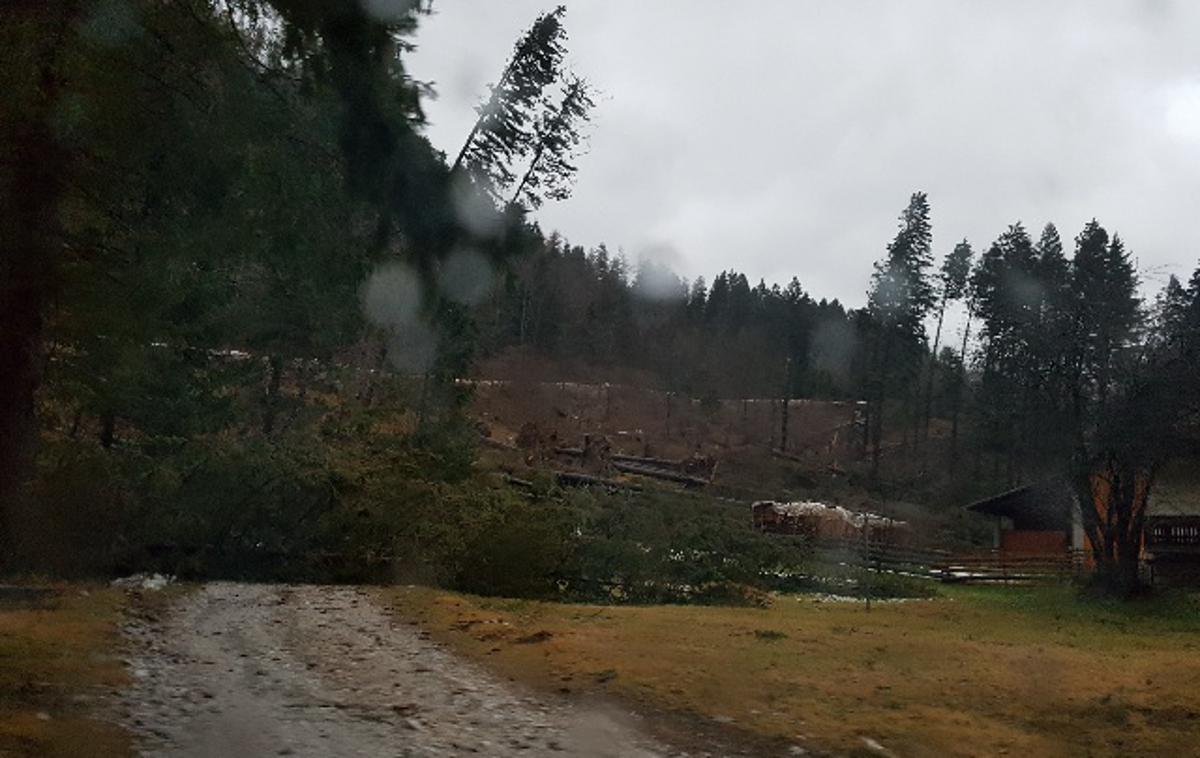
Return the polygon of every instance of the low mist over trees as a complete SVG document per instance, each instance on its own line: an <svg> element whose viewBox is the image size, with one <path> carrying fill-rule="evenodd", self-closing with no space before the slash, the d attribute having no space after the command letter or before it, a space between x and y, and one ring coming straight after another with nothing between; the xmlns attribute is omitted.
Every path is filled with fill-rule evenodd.
<svg viewBox="0 0 1200 758"><path fill-rule="evenodd" d="M656 376L661 388L697 396L780 397L790 387L791 396L848 396L854 392L850 372L854 338L845 310L837 301L813 300L795 278L785 288L760 281L752 287L745 275L732 270L718 273L709 287L701 278L690 284L658 263L643 260L635 267L603 246L587 251L552 235L512 263L489 302L477 311L482 333L481 348L490 353L508 347L524 347L556 359L594 366L621 366L643 369ZM785 366L792 362L790 381Z"/></svg>

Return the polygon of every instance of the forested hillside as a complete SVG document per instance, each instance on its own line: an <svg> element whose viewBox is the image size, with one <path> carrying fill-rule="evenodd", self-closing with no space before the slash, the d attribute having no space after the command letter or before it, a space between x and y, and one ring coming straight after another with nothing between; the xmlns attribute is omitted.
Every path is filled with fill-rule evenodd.
<svg viewBox="0 0 1200 758"><path fill-rule="evenodd" d="M835 300L813 299L795 277L785 287L760 281L752 287L746 275L732 270L715 274L710 287L702 276L690 284L662 265L648 260L633 264L601 245L590 251L571 245L553 233L506 272L488 304L478 312L482 343L489 352L508 347L528 348L558 360L596 366L617 365L641 369L656 376L661 388L695 396L746 397L780 397L787 391L794 397L853 397L860 391L853 372L855 334L845 309Z"/></svg>
<svg viewBox="0 0 1200 758"><path fill-rule="evenodd" d="M470 456L453 443L456 401L449 379L464 374L471 345L468 315L438 284L439 265L452 249L467 246L497 260L530 233L516 215L480 235L454 209L486 194L487 185L464 174L454 185L447 161L420 134L422 85L404 74L402 52L422 10L407 4L371 15L355 4L158 2L18 3L4 11L3 122L3 343L0 347L0 496L5 565L88 571L144 565L156 551L187 551L198 566L232 560L248 546L293 554L346 536L339 519L370 498L372 474L400 477L417 491L467 476ZM372 387L353 390L344 375L356 366L391 393L406 390L368 372L401 324L373 325L364 314L364 286L389 264L402 267L409 291L389 295L435 345L422 393L423 439L364 435L382 402ZM481 159L502 160L503 150L478 146ZM560 75L555 62L533 97Z"/></svg>
<svg viewBox="0 0 1200 758"><path fill-rule="evenodd" d="M623 573L643 535L629 534L619 550L597 538L611 514L591 501L514 494L476 466L477 432L463 409L477 360L516 349L563 363L584 382L591 367L636 369L654 388L697 398L822 398L867 401L859 444L864 481L908 477L1004 486L1064 474L1090 503L1097 475L1109 482L1105 503L1084 520L1116 586L1137 583L1129 562L1156 473L1164 463L1195 450L1200 339L1200 271L1145 303L1133 258L1121 239L1093 220L1066 243L1051 224L1035 239L1017 222L989 242L933 240L927 195L913 193L856 309L805 291L802 255L788 284L758 282L732 269L689 282L654 261L630 262L601 245L586 250L538 227L530 213L569 195L594 100L588 81L566 67L565 9L545 13L519 38L453 161L423 137L422 102L431 92L405 72L405 58L425 7L411 3L96 0L92 2L19 2L3 10L0 118L3 251L0 303L0 523L4 569L99 573L165 564L200 574L366 576L382 559L414 576L481 590L546 594L554 577ZM758 566L794 560L755 536L725 536L722 550L742 556L735 567L712 567L713 580L759 581ZM966 311L966 330L945 329L947 308ZM678 534L655 526L666 550ZM727 513L706 516L722 535Z"/></svg>

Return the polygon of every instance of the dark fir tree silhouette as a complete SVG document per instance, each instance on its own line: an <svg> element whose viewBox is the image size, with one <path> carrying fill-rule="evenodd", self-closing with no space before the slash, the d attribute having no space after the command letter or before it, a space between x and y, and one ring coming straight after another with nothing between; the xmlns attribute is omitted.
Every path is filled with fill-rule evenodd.
<svg viewBox="0 0 1200 758"><path fill-rule="evenodd" d="M932 266L930 210L926 193L918 192L913 194L907 207L900 218L900 229L888 247L886 256L876 263L868 296L868 306L871 352L869 364L872 470L878 474L883 434L883 420L885 405L893 390L908 386L916 370L925 338L924 319L934 305L935 295L927 270Z"/></svg>
<svg viewBox="0 0 1200 758"><path fill-rule="evenodd" d="M594 104L590 86L584 79L571 75L566 78L560 103L547 105L537 125L530 163L513 193L511 203L535 210L546 200L563 200L570 196L572 180L578 170L574 162L582 141L581 127L590 120L590 112Z"/></svg>
<svg viewBox="0 0 1200 758"><path fill-rule="evenodd" d="M926 389L923 425L923 436L928 437L932 411L935 370L947 306L962 299L966 294L972 262L973 251L968 241L963 238L945 258L938 274L937 319L933 344L931 350Z"/></svg>
<svg viewBox="0 0 1200 758"><path fill-rule="evenodd" d="M463 168L480 189L499 203L515 179L514 166L527 157L537 141L537 115L544 102L544 92L560 77L566 33L562 22L566 7L558 6L555 10L541 15L515 44L512 55L497 83L491 87L487 99L477 107L478 118L451 167L453 173Z"/></svg>

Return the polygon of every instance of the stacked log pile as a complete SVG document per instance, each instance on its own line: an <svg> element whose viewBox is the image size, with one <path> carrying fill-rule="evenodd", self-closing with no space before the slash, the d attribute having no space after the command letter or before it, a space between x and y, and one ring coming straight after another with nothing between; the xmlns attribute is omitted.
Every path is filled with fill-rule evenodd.
<svg viewBox="0 0 1200 758"><path fill-rule="evenodd" d="M554 455L574 460L586 471L605 474L614 471L673 482L691 488L704 487L710 483L716 467L716 462L710 458L698 456L680 460L673 460L644 456L634 456L614 453L608 439L601 435L584 435L582 447L558 447L554 449Z"/></svg>
<svg viewBox="0 0 1200 758"><path fill-rule="evenodd" d="M864 529L868 530L871 539L896 543L904 542L910 530L907 523L873 513L852 511L841 506L817 502L795 502L757 501L751 505L752 523L755 528L764 531L798 535L821 539L853 540L860 539Z"/></svg>

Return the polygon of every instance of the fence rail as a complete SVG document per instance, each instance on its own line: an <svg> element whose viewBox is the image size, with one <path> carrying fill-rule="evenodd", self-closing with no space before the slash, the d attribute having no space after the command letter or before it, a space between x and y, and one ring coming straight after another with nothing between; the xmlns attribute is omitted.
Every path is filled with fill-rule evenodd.
<svg viewBox="0 0 1200 758"><path fill-rule="evenodd" d="M949 551L888 543L881 541L862 541L832 538L816 538L808 541L820 559L846 564L858 564L873 570L923 577L949 583L1030 583L1069 578L1081 572L1085 566L1082 551L1064 551L1060 553L1021 555L995 550L958 553Z"/></svg>
<svg viewBox="0 0 1200 758"><path fill-rule="evenodd" d="M945 582L969 583L991 582L1008 583L1022 583L1069 578L1082 572L1084 565L1083 554L1079 551L1065 551L1060 553L1025 555L1005 553L1001 551L991 551L987 553L954 556L940 563L936 568Z"/></svg>

